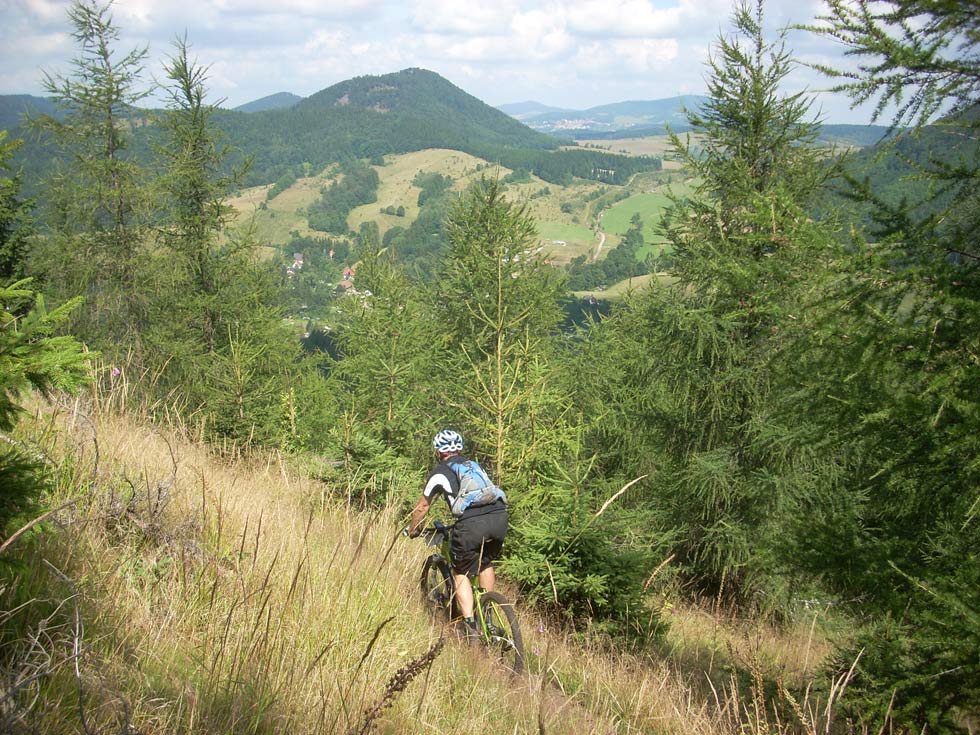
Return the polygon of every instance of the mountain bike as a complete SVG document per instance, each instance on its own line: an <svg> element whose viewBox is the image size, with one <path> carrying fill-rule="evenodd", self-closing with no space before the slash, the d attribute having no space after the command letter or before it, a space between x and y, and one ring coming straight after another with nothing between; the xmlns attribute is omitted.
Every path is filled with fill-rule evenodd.
<svg viewBox="0 0 980 735"><path fill-rule="evenodd" d="M479 575L470 575L470 581L473 589L474 613L481 642L515 674L523 672L525 662L524 649L518 620L512 603L497 591L488 591L479 586ZM444 615L450 622L460 619L456 601L449 538L452 527L436 521L433 526L423 529L420 536L426 539L427 545L439 549L424 560L421 576L420 586L425 603L438 613Z"/></svg>

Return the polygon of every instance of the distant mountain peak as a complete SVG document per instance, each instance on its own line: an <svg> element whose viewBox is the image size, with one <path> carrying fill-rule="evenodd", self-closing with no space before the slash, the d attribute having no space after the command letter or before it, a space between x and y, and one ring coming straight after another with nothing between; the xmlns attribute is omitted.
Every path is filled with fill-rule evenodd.
<svg viewBox="0 0 980 735"><path fill-rule="evenodd" d="M538 115L549 113L560 112L563 108L554 107L535 101L523 101L525 102L511 103L498 105L497 109L519 120L523 120Z"/></svg>
<svg viewBox="0 0 980 735"><path fill-rule="evenodd" d="M233 108L234 111L244 112L249 113L288 108L293 106L304 98L288 92L279 92Z"/></svg>
<svg viewBox="0 0 980 735"><path fill-rule="evenodd" d="M707 98L695 94L655 100L630 100L582 109L570 109L552 108L533 102L516 103L497 106L501 110L534 129L547 133L578 132L604 133L630 130L660 128L668 124L676 126L686 123L685 108L698 108Z"/></svg>

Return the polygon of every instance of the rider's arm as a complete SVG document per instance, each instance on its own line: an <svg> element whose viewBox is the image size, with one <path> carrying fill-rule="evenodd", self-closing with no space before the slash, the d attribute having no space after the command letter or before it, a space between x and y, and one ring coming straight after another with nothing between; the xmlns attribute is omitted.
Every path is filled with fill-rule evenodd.
<svg viewBox="0 0 980 735"><path fill-rule="evenodd" d="M427 497L422 496L413 510L408 527L408 532L410 536L415 536L420 529L420 525L422 520L428 511L431 503Z"/></svg>

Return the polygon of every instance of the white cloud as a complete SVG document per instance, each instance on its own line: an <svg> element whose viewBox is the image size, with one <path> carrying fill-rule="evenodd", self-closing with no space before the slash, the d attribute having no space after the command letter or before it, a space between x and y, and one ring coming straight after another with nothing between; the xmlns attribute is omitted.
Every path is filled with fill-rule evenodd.
<svg viewBox="0 0 980 735"><path fill-rule="evenodd" d="M657 9L648 0L590 0L575 5L569 9L569 24L577 33L588 36L624 36L647 35L660 36L677 34L680 29L682 12L680 8Z"/></svg>
<svg viewBox="0 0 980 735"><path fill-rule="evenodd" d="M510 26L510 20L517 10L519 5L511 0L415 0L412 16L415 27L425 33L457 34L469 36L481 36L505 34Z"/></svg>
<svg viewBox="0 0 980 735"><path fill-rule="evenodd" d="M110 10L121 33L119 53L147 45L151 54L146 69L158 75L162 60L173 52L171 41L186 31L193 57L210 69L209 92L234 106L281 90L308 95L339 81L363 74L382 74L413 66L428 68L454 81L468 92L496 104L517 99L535 99L548 104L584 108L621 99L648 99L703 91L707 49L721 31L729 29L734 0L352 0L115 0ZM40 69L66 74L75 52L66 15L70 0L0 0L0 94L42 93ZM766 0L766 27L774 29L791 22L811 22L822 7L822 0ZM809 33L793 32L789 46L803 58L841 64L841 48ZM787 84L825 86L827 80L803 69Z"/></svg>
<svg viewBox="0 0 980 735"><path fill-rule="evenodd" d="M19 11L44 23L60 23L65 17L65 13L68 3L63 0L14 0L11 9L14 13Z"/></svg>
<svg viewBox="0 0 980 735"><path fill-rule="evenodd" d="M624 78L635 78L637 74L655 80L662 76L674 76L664 74L670 63L677 59L679 47L674 39L655 40L625 39L616 39L609 41L594 41L579 47L574 59L574 65L580 74L591 77Z"/></svg>
<svg viewBox="0 0 980 735"><path fill-rule="evenodd" d="M215 7L219 12L240 15L258 15L281 14L328 18L358 17L369 11L380 12L384 4L378 0L330 0L326 3L322 0L263 0L214 0Z"/></svg>
<svg viewBox="0 0 980 735"><path fill-rule="evenodd" d="M326 51L334 51L342 49L349 43L348 35L342 31L322 30L316 30L306 39L303 45L303 50L304 54L317 54Z"/></svg>
<svg viewBox="0 0 980 735"><path fill-rule="evenodd" d="M571 51L575 42L571 34L566 30L563 14L549 10L532 10L525 13L516 13L511 20L511 28L515 38L515 45L523 51L529 58L537 60L555 59Z"/></svg>
<svg viewBox="0 0 980 735"><path fill-rule="evenodd" d="M660 7L651 0L581 0L568 3L567 10L570 28L577 34L593 37L663 37L694 36L713 32L729 18L732 6L730 0L683 0L668 7Z"/></svg>

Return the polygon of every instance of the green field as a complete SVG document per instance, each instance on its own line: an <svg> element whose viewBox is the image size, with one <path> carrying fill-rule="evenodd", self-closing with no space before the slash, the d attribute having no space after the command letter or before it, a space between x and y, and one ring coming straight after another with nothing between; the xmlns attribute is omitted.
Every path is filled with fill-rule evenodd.
<svg viewBox="0 0 980 735"><path fill-rule="evenodd" d="M644 259L648 253L659 251L665 240L660 229L662 215L670 202L666 193L669 188L664 186L652 191L636 194L614 205L602 214L602 229L618 238L624 235L629 228L634 214L639 214L643 223L643 234L646 245L637 255ZM690 192L690 186L684 182L671 184L670 189L677 195L683 195Z"/></svg>
<svg viewBox="0 0 980 735"><path fill-rule="evenodd" d="M563 240L569 243L590 243L594 242L596 238L592 231L587 227L575 224L567 224L551 222L538 222L539 235L544 239L557 240Z"/></svg>
<svg viewBox="0 0 980 735"><path fill-rule="evenodd" d="M627 294L647 289L653 284L668 285L674 281L673 277L664 273L656 273L637 276L627 279L600 290L576 291L571 293L578 298L584 298L594 295L597 299L609 301L621 301Z"/></svg>

